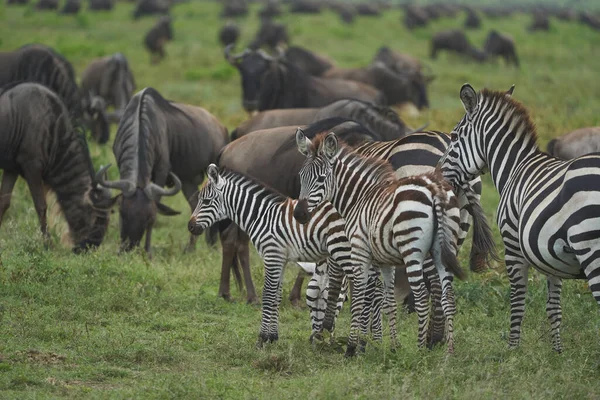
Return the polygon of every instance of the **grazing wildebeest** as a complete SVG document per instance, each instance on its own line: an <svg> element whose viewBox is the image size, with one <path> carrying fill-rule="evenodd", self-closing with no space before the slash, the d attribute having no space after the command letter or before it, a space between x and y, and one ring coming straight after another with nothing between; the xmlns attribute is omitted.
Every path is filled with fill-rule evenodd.
<svg viewBox="0 0 600 400"><path fill-rule="evenodd" d="M81 3L80 0L67 0L64 5L60 12L62 14L76 14L80 11L81 7Z"/></svg>
<svg viewBox="0 0 600 400"><path fill-rule="evenodd" d="M409 5L404 8L404 24L407 29L411 30L420 27L426 26L429 22L429 18L428 14L422 7L414 5Z"/></svg>
<svg viewBox="0 0 600 400"><path fill-rule="evenodd" d="M223 9L220 15L223 18L246 16L248 13L248 6L246 0L228 0L224 2Z"/></svg>
<svg viewBox="0 0 600 400"><path fill-rule="evenodd" d="M299 46L290 46L285 51L284 58L296 67L313 76L321 76L328 70L334 66L334 63L327 57L313 52Z"/></svg>
<svg viewBox="0 0 600 400"><path fill-rule="evenodd" d="M106 181L99 176L98 182L105 187L119 189L123 194L113 198L113 203L119 200L120 204L122 249L130 250L139 245L146 232L145 249L150 255L151 234L157 212L166 215L174 215L179 213L160 203L160 196L174 196L181 188L193 211L197 201L192 196L203 179L206 167L216 161L220 150L228 142L227 129L211 114L203 108L167 101L153 88L146 88L136 94L131 100L126 108L115 138L113 149L120 173L120 179L116 181ZM171 189L163 189L170 175L176 186ZM190 237L190 248L194 245L195 237Z"/></svg>
<svg viewBox="0 0 600 400"><path fill-rule="evenodd" d="M20 174L27 182L40 223L41 231L45 239L49 239L46 216L47 207L44 185L48 185L55 193L68 225L75 252L100 245L104 237L108 224L110 210L105 202L110 200L110 193L103 189L97 187L94 178L94 170L84 136L78 132L70 113L58 95L46 87L36 83L12 83L0 89L0 123L2 127L0 138L0 168L4 170L0 192L0 223L10 204L13 187Z"/></svg>
<svg viewBox="0 0 600 400"><path fill-rule="evenodd" d="M584 24L595 30L600 30L600 18L596 16L595 16L589 12L581 12L579 15L579 21Z"/></svg>
<svg viewBox="0 0 600 400"><path fill-rule="evenodd" d="M532 17L532 21L527 30L531 32L540 30L544 31L548 31L550 28L550 24L548 16L545 12L541 11L533 13Z"/></svg>
<svg viewBox="0 0 600 400"><path fill-rule="evenodd" d="M600 152L600 127L587 127L585 128L580 128L553 139L547 144L547 151L549 154L561 159L568 160L592 153Z"/></svg>
<svg viewBox="0 0 600 400"><path fill-rule="evenodd" d="M77 85L73 67L64 57L49 47L37 44L30 44L10 52L0 52L0 86L14 82L27 81L40 83L57 93L74 119L85 123L90 130L93 137L101 142L108 137L109 132L104 109L96 106L99 102L90 98L88 93L82 92Z"/></svg>
<svg viewBox="0 0 600 400"><path fill-rule="evenodd" d="M512 63L517 67L519 67L519 60L516 52L514 40L510 35L502 34L492 29L488 34L484 46L484 51L488 57L497 56L503 57L507 65Z"/></svg>
<svg viewBox="0 0 600 400"><path fill-rule="evenodd" d="M280 23L274 22L271 19L263 18L258 32L256 33L255 38L251 44L250 47L254 49L258 49L265 45L272 49L276 49L280 46L287 46L289 39L286 26Z"/></svg>
<svg viewBox="0 0 600 400"><path fill-rule="evenodd" d="M282 14L282 10L278 2L272 0L268 0L264 6L259 10L258 14L260 18L272 18L278 16Z"/></svg>
<svg viewBox="0 0 600 400"><path fill-rule="evenodd" d="M470 8L466 8L466 15L467 13L464 23L464 27L467 29L477 29L481 27L481 20L474 9Z"/></svg>
<svg viewBox="0 0 600 400"><path fill-rule="evenodd" d="M7 5L24 5L29 3L29 0L7 0Z"/></svg>
<svg viewBox="0 0 600 400"><path fill-rule="evenodd" d="M476 61L481 62L485 61L487 57L484 52L474 47L467 38L464 32L457 29L447 30L436 33L432 39L431 48L431 58L435 59L440 50L445 50L458 53L469 57Z"/></svg>
<svg viewBox="0 0 600 400"><path fill-rule="evenodd" d="M125 108L129 102L135 89L135 82L134 77L127 60L122 53L116 53L112 55L93 60L82 73L81 86L81 90L85 93L90 93L94 96L100 96L104 101L106 106L111 106L115 108L115 121L118 122Z"/></svg>
<svg viewBox="0 0 600 400"><path fill-rule="evenodd" d="M171 24L171 16L162 16L146 35L144 41L146 47L151 54L151 63L155 64L164 58L166 54L164 48L167 41L171 41L173 38L173 32Z"/></svg>
<svg viewBox="0 0 600 400"><path fill-rule="evenodd" d="M139 0L136 5L136 7L132 14L134 19L149 15L164 15L169 13L170 3L168 0Z"/></svg>
<svg viewBox="0 0 600 400"><path fill-rule="evenodd" d="M108 11L112 10L114 6L114 2L111 0L90 0L89 3L89 7L88 9L92 11Z"/></svg>
<svg viewBox="0 0 600 400"><path fill-rule="evenodd" d="M221 45L225 47L229 45L235 45L240 35L240 30L238 26L233 22L229 21L222 27L219 33L219 41Z"/></svg>
<svg viewBox="0 0 600 400"><path fill-rule="evenodd" d="M382 62L376 61L364 68L347 69L339 68L332 68L326 71L322 76L326 78L334 78L362 82L375 88L384 94L388 104L393 105L408 102L412 102L419 110L429 106L425 81L420 74L402 73L398 73L390 69Z"/></svg>
<svg viewBox="0 0 600 400"><path fill-rule="evenodd" d="M354 98L379 104L385 104L385 96L380 92L371 86L363 83L339 79L325 79L311 76L285 60L273 58L261 50L251 50L247 49L239 55L231 55L229 46L225 51L225 56L228 61L239 70L242 79L243 99L243 105L246 111L251 112L256 110L260 111L279 108L300 108L321 107L343 98Z"/></svg>
<svg viewBox="0 0 600 400"><path fill-rule="evenodd" d="M57 10L59 6L59 1L57 0L39 0L35 7L36 9L41 10Z"/></svg>
<svg viewBox="0 0 600 400"><path fill-rule="evenodd" d="M321 120L337 117L348 119L359 123L374 134L373 139L386 141L395 139L404 135L411 131L398 116L395 111L387 107L377 106L370 103L352 99L342 99L321 108L289 109L279 109L260 112L240 125L232 133L230 137L234 140L253 131L284 126L293 126L308 125Z"/></svg>
<svg viewBox="0 0 600 400"><path fill-rule="evenodd" d="M292 13L317 14L321 12L321 3L317 1L309 0L292 0L289 10Z"/></svg>
<svg viewBox="0 0 600 400"><path fill-rule="evenodd" d="M353 5L344 3L335 3L330 6L332 10L338 14L342 22L348 24L353 24L356 12L356 8Z"/></svg>
<svg viewBox="0 0 600 400"><path fill-rule="evenodd" d="M355 7L357 14L363 16L380 16L381 14L381 10L376 4L368 3L360 3L355 6Z"/></svg>
<svg viewBox="0 0 600 400"><path fill-rule="evenodd" d="M397 52L386 46L382 46L378 50L375 55L372 62L382 62L393 71L400 74L405 73L422 73L423 67L422 63L418 59L407 54ZM432 77L423 77L428 84L434 78Z"/></svg>

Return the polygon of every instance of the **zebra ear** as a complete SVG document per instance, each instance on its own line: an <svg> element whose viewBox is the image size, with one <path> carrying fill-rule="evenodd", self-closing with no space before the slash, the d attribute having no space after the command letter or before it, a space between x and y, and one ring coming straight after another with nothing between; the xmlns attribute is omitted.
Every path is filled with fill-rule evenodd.
<svg viewBox="0 0 600 400"><path fill-rule="evenodd" d="M512 97L514 90L515 86L514 83L506 93L505 95L509 97Z"/></svg>
<svg viewBox="0 0 600 400"><path fill-rule="evenodd" d="M210 164L207 169L207 174L210 181L218 188L219 188L223 185L222 179L219 174L218 167L214 164Z"/></svg>
<svg viewBox="0 0 600 400"><path fill-rule="evenodd" d="M334 132L330 132L326 137L324 141L323 140L322 151L323 153L328 159L332 159L338 152L338 140Z"/></svg>
<svg viewBox="0 0 600 400"><path fill-rule="evenodd" d="M300 127L298 127L296 133L296 141L299 152L303 154L304 156L308 157L310 152L310 148L311 142L305 135L303 131Z"/></svg>
<svg viewBox="0 0 600 400"><path fill-rule="evenodd" d="M469 115L473 115L477 110L478 98L477 94L471 85L466 83L461 87L460 94L460 98L462 102L466 112Z"/></svg>

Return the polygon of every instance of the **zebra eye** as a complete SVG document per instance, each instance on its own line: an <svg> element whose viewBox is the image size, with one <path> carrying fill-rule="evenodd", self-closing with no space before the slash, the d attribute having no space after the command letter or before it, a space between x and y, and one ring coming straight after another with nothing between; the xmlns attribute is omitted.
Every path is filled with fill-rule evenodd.
<svg viewBox="0 0 600 400"><path fill-rule="evenodd" d="M458 139L458 134L456 132L452 132L451 135L451 141L457 141Z"/></svg>
<svg viewBox="0 0 600 400"><path fill-rule="evenodd" d="M211 199L206 198L202 200L202 204L205 205L206 205L210 204L211 200Z"/></svg>
<svg viewBox="0 0 600 400"><path fill-rule="evenodd" d="M325 181L325 175L320 175L319 177L318 175L317 182L322 183Z"/></svg>

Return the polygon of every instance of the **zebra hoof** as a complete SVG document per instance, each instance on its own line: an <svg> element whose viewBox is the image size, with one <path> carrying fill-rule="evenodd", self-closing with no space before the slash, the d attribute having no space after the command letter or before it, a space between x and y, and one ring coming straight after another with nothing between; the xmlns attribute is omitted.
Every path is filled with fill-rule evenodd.
<svg viewBox="0 0 600 400"><path fill-rule="evenodd" d="M356 346L354 346L348 345L344 357L347 358L352 358L356 356Z"/></svg>
<svg viewBox="0 0 600 400"><path fill-rule="evenodd" d="M268 337L268 342L273 343L277 341L278 341L278 333L270 333Z"/></svg>

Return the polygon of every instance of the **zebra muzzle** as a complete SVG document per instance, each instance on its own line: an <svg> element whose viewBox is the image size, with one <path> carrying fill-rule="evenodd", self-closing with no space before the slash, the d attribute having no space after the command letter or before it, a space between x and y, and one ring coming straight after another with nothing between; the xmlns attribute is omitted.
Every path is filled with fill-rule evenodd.
<svg viewBox="0 0 600 400"><path fill-rule="evenodd" d="M306 199L302 199L300 200L299 200L294 209L293 213L294 217L300 224L304 224L308 222L310 218L310 213L308 209L308 203Z"/></svg>
<svg viewBox="0 0 600 400"><path fill-rule="evenodd" d="M197 225L195 218L191 217L188 223L188 229L191 233L195 235L199 235L202 234L203 230L199 225Z"/></svg>

